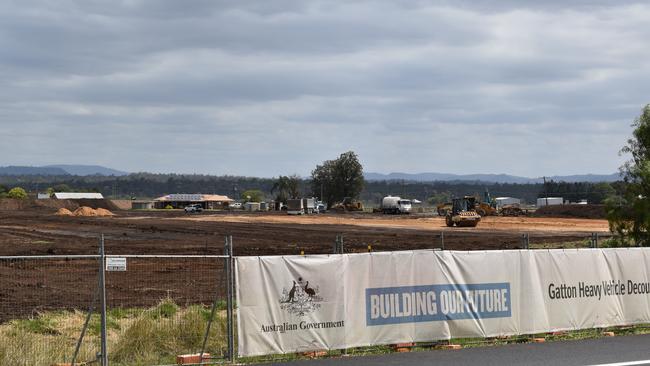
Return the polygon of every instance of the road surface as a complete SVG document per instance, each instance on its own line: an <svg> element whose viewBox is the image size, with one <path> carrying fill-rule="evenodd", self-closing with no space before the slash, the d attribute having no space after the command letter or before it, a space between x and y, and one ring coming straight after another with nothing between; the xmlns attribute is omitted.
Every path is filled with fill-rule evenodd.
<svg viewBox="0 0 650 366"><path fill-rule="evenodd" d="M437 366L453 365L458 366L522 365L543 366L557 365L572 366L625 366L650 365L650 335L636 335L632 336L607 337L595 339L575 341L559 341L544 343L516 344L501 346L490 346L457 350L439 350L405 353L396 353L385 355L349 357L276 363L273 365L300 366L384 366L388 365Z"/></svg>

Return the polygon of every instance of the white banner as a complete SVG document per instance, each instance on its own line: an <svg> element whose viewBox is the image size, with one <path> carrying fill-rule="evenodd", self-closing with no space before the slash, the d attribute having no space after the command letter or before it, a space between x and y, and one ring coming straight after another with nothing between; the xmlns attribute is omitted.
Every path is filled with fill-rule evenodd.
<svg viewBox="0 0 650 366"><path fill-rule="evenodd" d="M275 257L236 257L239 351L240 356L298 352L323 349L335 349L397 343L429 341L462 337L486 337L579 329L650 322L650 249L640 248L613 249L476 251L466 252L444 251L410 251L361 254Z"/></svg>

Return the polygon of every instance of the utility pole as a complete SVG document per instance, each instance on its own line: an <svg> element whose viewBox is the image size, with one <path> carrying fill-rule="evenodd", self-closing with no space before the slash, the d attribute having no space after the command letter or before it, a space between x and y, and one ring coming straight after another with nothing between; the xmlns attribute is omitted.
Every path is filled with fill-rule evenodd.
<svg viewBox="0 0 650 366"><path fill-rule="evenodd" d="M546 206L548 206L548 192L546 183L546 179L544 175L543 179L544 185L545 196Z"/></svg>

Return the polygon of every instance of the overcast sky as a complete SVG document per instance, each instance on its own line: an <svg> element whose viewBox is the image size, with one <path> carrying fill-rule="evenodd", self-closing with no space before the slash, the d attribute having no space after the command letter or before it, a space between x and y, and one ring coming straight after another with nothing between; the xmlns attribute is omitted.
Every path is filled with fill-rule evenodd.
<svg viewBox="0 0 650 366"><path fill-rule="evenodd" d="M625 158L617 154L631 133L630 124L650 98L650 3L646 1L450 1L244 1L116 1L1 1L0 9L0 165L97 164L128 171L228 174L256 176L308 175L316 164L353 149L369 172L503 173L528 176L615 172Z"/></svg>

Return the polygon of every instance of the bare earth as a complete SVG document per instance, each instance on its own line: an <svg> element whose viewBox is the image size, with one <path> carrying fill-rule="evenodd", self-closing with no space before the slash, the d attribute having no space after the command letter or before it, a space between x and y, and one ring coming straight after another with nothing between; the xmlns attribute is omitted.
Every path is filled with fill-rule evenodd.
<svg viewBox="0 0 650 366"><path fill-rule="evenodd" d="M343 234L346 252L366 252L370 244L373 251L441 248L443 241L446 250L464 250L517 249L522 247L522 233L529 233L531 245L562 247L568 242L583 242L594 232L607 236L608 225L605 220L486 217L477 228L447 228L442 218L413 215L407 216L387 216L376 214L330 214L310 216L289 216L283 213L208 213L189 215L177 211L141 212L117 211L115 217L71 217L54 215L56 209L0 210L0 256L30 255L97 254L99 234L104 234L107 254L223 254L225 235L233 235L234 255L284 255L332 253L336 235ZM35 314L42 310L87 308L93 298L97 282L97 262L93 260L17 260L0 259L0 321ZM178 303L211 303L215 296L224 296L223 260L207 259L199 260L129 259L127 273L109 272L106 278L109 307L149 306L166 297L171 297Z"/></svg>

